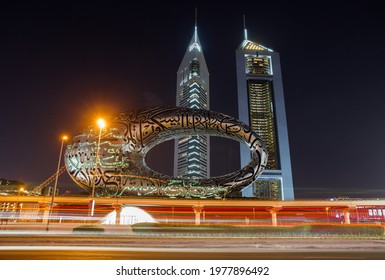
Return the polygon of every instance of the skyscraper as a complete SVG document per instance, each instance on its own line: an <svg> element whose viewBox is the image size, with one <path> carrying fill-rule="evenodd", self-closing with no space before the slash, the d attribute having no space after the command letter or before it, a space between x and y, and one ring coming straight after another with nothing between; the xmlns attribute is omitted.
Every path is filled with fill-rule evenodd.
<svg viewBox="0 0 385 280"><path fill-rule="evenodd" d="M247 39L247 32L245 28L245 37L243 41L236 51L236 61L238 100L238 118L247 124L260 135L268 150L269 154L268 163L266 169L254 184L248 187L242 191L242 196L249 197L257 197L266 199L287 200L292 200L294 197L291 164L288 135L281 70L279 53ZM241 164L243 168L250 160L250 150L242 144L240 148Z"/></svg>
<svg viewBox="0 0 385 280"><path fill-rule="evenodd" d="M176 106L209 110L209 75L208 70L197 31L197 26L195 22L195 30L192 38L177 72ZM200 135L198 136L190 136L175 140L174 165L174 176L188 178L205 178L210 177L209 137Z"/></svg>

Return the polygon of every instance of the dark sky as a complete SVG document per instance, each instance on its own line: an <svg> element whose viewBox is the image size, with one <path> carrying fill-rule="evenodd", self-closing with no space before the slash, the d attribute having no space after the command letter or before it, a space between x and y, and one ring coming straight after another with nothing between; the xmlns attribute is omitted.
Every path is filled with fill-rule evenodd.
<svg viewBox="0 0 385 280"><path fill-rule="evenodd" d="M35 1L30 3L0 4L0 88L1 100L0 177L37 185L55 172L60 148L60 135L65 132L72 136L95 122L96 117L112 115L128 109L162 105L175 106L176 72L193 34L195 6L198 8L198 32L210 73L211 109L237 117L235 50L243 39L243 15L245 13L249 39L280 52L295 191L296 198L323 198L344 195L352 197L385 197L385 52L385 18L382 8L368 1L339 3L332 1L209 1L159 1L155 4L148 1L133 4L114 1L54 1L50 2ZM213 139L214 175L238 170L237 143L220 139ZM154 151L153 167L159 170L171 165L167 157L161 158L161 151ZM58 182L69 180L62 176Z"/></svg>

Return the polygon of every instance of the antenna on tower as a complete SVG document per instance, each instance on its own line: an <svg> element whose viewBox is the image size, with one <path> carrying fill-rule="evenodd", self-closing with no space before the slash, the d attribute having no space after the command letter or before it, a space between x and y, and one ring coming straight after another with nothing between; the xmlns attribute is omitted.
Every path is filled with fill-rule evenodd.
<svg viewBox="0 0 385 280"><path fill-rule="evenodd" d="M195 30L194 34L195 38L195 44L197 41L197 7L195 7Z"/></svg>
<svg viewBox="0 0 385 280"><path fill-rule="evenodd" d="M244 32L244 40L247 40L247 32L245 18L245 14L243 14L243 18Z"/></svg>

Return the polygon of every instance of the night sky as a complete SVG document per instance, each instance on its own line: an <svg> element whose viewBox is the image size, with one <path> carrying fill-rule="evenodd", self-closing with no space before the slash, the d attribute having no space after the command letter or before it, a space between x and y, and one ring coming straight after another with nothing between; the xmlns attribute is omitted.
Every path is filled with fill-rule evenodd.
<svg viewBox="0 0 385 280"><path fill-rule="evenodd" d="M174 106L176 93L176 72L193 34L195 6L198 10L198 32L210 74L210 94L211 110L237 117L235 50L243 40L243 14L245 14L249 39L280 52L295 192L296 198L326 198L342 196L362 198L385 197L385 17L382 9L369 1L352 2L337 4L332 1L225 1L221 2L195 1L159 1L155 3L144 1L133 4L114 1L54 1L50 2L32 1L27 4L0 4L0 88L1 100L0 177L36 186L55 172L60 149L60 136L64 133L74 136L84 128L95 124L96 117L113 115L129 109L163 105ZM215 176L239 169L238 143L218 138L213 140L212 167ZM164 154L170 142L149 154L149 164L158 171L167 172L172 166L170 153ZM59 185L73 185L67 175L59 177Z"/></svg>

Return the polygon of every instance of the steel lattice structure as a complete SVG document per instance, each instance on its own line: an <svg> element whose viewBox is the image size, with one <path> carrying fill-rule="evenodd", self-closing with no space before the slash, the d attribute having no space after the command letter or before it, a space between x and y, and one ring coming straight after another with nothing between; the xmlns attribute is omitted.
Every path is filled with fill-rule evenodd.
<svg viewBox="0 0 385 280"><path fill-rule="evenodd" d="M250 127L234 118L221 113L198 109L193 109L177 107L157 107L141 110L132 110L121 113L112 119L107 129L103 130L101 136L99 154L97 150L99 132L96 127L91 127L75 137L67 147L64 155L66 168L73 179L82 188L89 190L95 186L96 194L100 196L148 196L181 197L222 197L231 192L242 189L252 183L265 168L268 156L265 146L260 138ZM157 172L149 168L145 162L145 156L150 149L163 142L191 135L206 135L230 138L248 146L252 156L250 163L238 171L223 176L204 179L192 179L174 178Z"/></svg>

